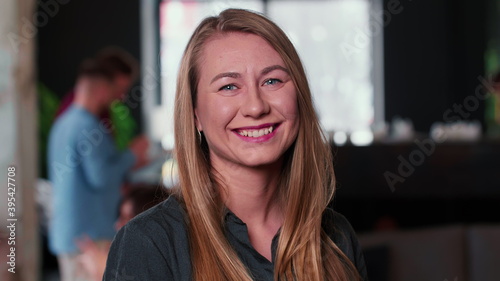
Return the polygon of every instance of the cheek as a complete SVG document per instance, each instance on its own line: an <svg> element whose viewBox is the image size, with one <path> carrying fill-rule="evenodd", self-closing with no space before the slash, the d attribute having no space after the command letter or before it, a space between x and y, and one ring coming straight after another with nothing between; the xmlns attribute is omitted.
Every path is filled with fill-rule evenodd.
<svg viewBox="0 0 500 281"><path fill-rule="evenodd" d="M282 93L282 95L277 96L274 100L274 107L288 120L293 121L297 121L298 123L298 110L297 95L294 89L290 91L287 91Z"/></svg>
<svg viewBox="0 0 500 281"><path fill-rule="evenodd" d="M287 115L288 116L293 119L298 119L298 106L296 98L294 94L294 98L286 101L283 106L285 111Z"/></svg>
<svg viewBox="0 0 500 281"><path fill-rule="evenodd" d="M287 102L284 106L284 114L286 119L289 120L291 128L290 127L291 137L292 135L294 140L297 136L299 128L299 122L300 122L299 118L298 107L296 99L292 100L294 101Z"/></svg>
<svg viewBox="0 0 500 281"><path fill-rule="evenodd" d="M197 114L197 118L206 134L213 130L224 130L234 117L238 111L238 104L236 99L224 97L219 96L215 94L209 94L214 96L207 99L207 95L201 96L198 100L198 105L196 110Z"/></svg>
<svg viewBox="0 0 500 281"><path fill-rule="evenodd" d="M107 101L109 98L109 94L105 87L100 86L102 87L97 87L94 89L95 95L96 98L102 101Z"/></svg>
<svg viewBox="0 0 500 281"><path fill-rule="evenodd" d="M109 86L103 86L101 90L101 91L103 94L104 95L108 98L114 98L114 95L115 91L113 87Z"/></svg>

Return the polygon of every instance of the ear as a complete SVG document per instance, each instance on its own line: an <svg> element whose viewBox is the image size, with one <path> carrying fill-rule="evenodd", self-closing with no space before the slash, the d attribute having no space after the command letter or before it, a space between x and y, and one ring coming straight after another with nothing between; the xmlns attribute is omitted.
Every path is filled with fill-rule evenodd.
<svg viewBox="0 0 500 281"><path fill-rule="evenodd" d="M199 132L203 131L203 128L201 122L199 121L197 108L194 109L195 119L195 125Z"/></svg>

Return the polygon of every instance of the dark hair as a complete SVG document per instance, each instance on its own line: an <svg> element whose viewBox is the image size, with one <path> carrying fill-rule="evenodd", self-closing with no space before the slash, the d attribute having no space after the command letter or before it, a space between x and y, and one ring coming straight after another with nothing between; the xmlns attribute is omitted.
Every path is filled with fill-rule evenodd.
<svg viewBox="0 0 500 281"><path fill-rule="evenodd" d="M114 80L119 75L125 75L130 76L134 81L138 74L138 70L137 61L127 52L119 48L113 47L109 47L102 50L94 57L85 59L81 64L78 71L78 76L82 77L103 78L110 81Z"/></svg>

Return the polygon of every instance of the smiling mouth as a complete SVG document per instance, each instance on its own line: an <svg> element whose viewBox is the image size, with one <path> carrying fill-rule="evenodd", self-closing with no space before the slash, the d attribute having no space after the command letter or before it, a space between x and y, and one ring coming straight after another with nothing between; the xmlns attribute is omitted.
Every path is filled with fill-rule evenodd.
<svg viewBox="0 0 500 281"><path fill-rule="evenodd" d="M276 129L277 125L276 124L266 127L254 129L240 129L234 130L240 135L246 137L256 138L261 137L265 135L267 135L271 133Z"/></svg>

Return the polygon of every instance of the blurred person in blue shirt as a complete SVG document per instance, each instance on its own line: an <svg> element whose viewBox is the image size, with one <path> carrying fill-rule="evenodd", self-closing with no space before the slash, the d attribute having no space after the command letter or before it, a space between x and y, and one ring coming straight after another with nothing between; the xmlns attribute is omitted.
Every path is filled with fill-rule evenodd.
<svg viewBox="0 0 500 281"><path fill-rule="evenodd" d="M79 252L76 241L83 236L88 237L104 247L108 247L116 232L114 225L117 218L117 211L120 200L120 188L124 182L126 174L132 169L142 166L147 162L146 157L148 142L144 136L139 136L132 141L128 149L121 151L117 149L111 133L113 125L109 119L100 119L101 113L107 110L113 102L124 98L136 76L136 62L128 53L119 49L107 49L91 59L86 60L81 64L76 85L74 103L55 121L50 134L48 148L48 160L49 178L53 185L53 213L49 227L49 248L58 258L62 280L89 280L82 273L78 260Z"/></svg>

